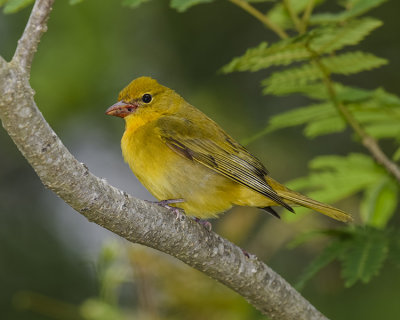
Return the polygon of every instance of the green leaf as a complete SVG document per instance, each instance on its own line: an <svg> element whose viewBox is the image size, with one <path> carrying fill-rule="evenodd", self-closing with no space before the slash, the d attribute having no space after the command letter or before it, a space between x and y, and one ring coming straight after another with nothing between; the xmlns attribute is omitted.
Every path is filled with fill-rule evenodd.
<svg viewBox="0 0 400 320"><path fill-rule="evenodd" d="M321 59L321 62L331 73L342 74L346 75L360 72L366 70L370 70L377 67L387 64L387 60L382 58L377 57L373 54L358 51L354 52L350 52L335 56L327 57Z"/></svg>
<svg viewBox="0 0 400 320"><path fill-rule="evenodd" d="M328 93L326 87L323 83L319 82L315 82L311 83L305 83L301 84L297 83L286 83L280 86L275 87L272 91L269 87L264 88L263 93L266 94L273 93L274 95L281 96L287 95L295 93L300 93L304 95L313 99L324 100L328 100ZM262 82L262 86L267 84L267 79Z"/></svg>
<svg viewBox="0 0 400 320"><path fill-rule="evenodd" d="M356 102L365 100L371 98L375 93L376 92L372 90L368 90L354 87L345 86L338 83L334 83L334 87L337 95L338 100L345 103L350 102Z"/></svg>
<svg viewBox="0 0 400 320"><path fill-rule="evenodd" d="M84 0L69 0L69 2L71 5L75 5L82 2Z"/></svg>
<svg viewBox="0 0 400 320"><path fill-rule="evenodd" d="M400 102L395 95L387 94L383 89L378 89L370 93L372 93L368 99L348 104L347 107L352 113L357 121L362 124L368 134L378 139L381 138L394 138L398 139L400 136Z"/></svg>
<svg viewBox="0 0 400 320"><path fill-rule="evenodd" d="M381 26L383 23L379 20L371 18L362 18L364 19L354 20L340 27L338 26L325 26L311 31L309 36L310 38L309 44L310 48L319 54L328 53L339 50L346 46L358 44L360 42L375 29Z"/></svg>
<svg viewBox="0 0 400 320"><path fill-rule="evenodd" d="M336 113L331 118L327 118L314 121L310 122L305 128L304 133L307 137L312 138L323 135L328 134L340 132L344 131L346 128L346 122Z"/></svg>
<svg viewBox="0 0 400 320"><path fill-rule="evenodd" d="M133 8L135 8L142 4L142 3L150 1L151 0L123 0L122 3L123 6L127 6Z"/></svg>
<svg viewBox="0 0 400 320"><path fill-rule="evenodd" d="M282 2L278 2L273 8L268 11L267 16L270 21L284 29L293 28L293 23L285 7ZM289 4L295 14L301 13L307 6L310 0L289 0ZM316 4L322 3L324 1L316 1Z"/></svg>
<svg viewBox="0 0 400 320"><path fill-rule="evenodd" d="M271 117L269 123L269 128L271 132L278 129L300 125L309 123L318 119L325 118L333 116L337 113L332 103L324 103L322 104L317 104L304 107L297 108L293 110L287 111Z"/></svg>
<svg viewBox="0 0 400 320"><path fill-rule="evenodd" d="M341 156L331 155L321 156L316 158L310 162L310 168L317 170L329 170L333 172L336 171L345 171L353 169L358 169L362 171L367 170L372 170L376 168L374 161L369 157L363 154L353 153L347 156Z"/></svg>
<svg viewBox="0 0 400 320"><path fill-rule="evenodd" d="M275 94L275 92L282 92L282 88L289 87L293 87L297 85L307 85L312 82L316 80L322 79L324 75L320 69L316 66L311 64L305 64L300 67L290 68L283 71L275 72L268 78L261 82L265 87L262 93L269 94Z"/></svg>
<svg viewBox="0 0 400 320"><path fill-rule="evenodd" d="M201 4L204 3L210 3L214 1L215 0L171 0L170 4L171 8L173 8L180 12L184 12L185 11L191 7L195 5Z"/></svg>
<svg viewBox="0 0 400 320"><path fill-rule="evenodd" d="M384 176L379 181L366 189L361 205L361 217L364 223L365 224L379 229L383 229L396 210L398 202L397 197L398 192L397 185L392 180Z"/></svg>
<svg viewBox="0 0 400 320"><path fill-rule="evenodd" d="M400 159L400 146L395 152L392 157L394 161L399 161Z"/></svg>
<svg viewBox="0 0 400 320"><path fill-rule="evenodd" d="M345 280L345 286L350 287L358 281L365 283L369 282L372 277L378 274L384 262L387 257L389 244L387 236L383 233L371 228L365 229L358 229L353 238L347 241L348 248L340 257L342 264L342 275Z"/></svg>
<svg viewBox="0 0 400 320"><path fill-rule="evenodd" d="M268 78L261 83L265 86L263 93L269 93L282 92L282 87L293 87L297 85L304 86L324 78L324 74L316 64L303 64L302 66L288 69L274 73ZM387 63L387 60L375 56L371 54L358 51L354 52L350 52L335 56L327 57L320 59L321 64L325 67L328 72L333 73L346 75L360 72L365 70L369 70L383 65Z"/></svg>
<svg viewBox="0 0 400 320"><path fill-rule="evenodd" d="M365 126L365 131L370 135L378 139L383 138L396 138L400 137L400 122L395 119L394 120L390 120L385 123L384 122L373 124L371 124L367 126Z"/></svg>
<svg viewBox="0 0 400 320"><path fill-rule="evenodd" d="M244 55L233 59L230 63L224 66L221 70L224 73L229 73L235 71L257 71L275 65L287 65L296 61L300 61L310 57L310 54L307 50L302 42L294 42L292 39L280 41L269 47L266 42L262 42L258 47L248 49Z"/></svg>
<svg viewBox="0 0 400 320"><path fill-rule="evenodd" d="M301 290L308 281L317 274L320 270L333 261L343 254L343 252L348 248L340 241L334 241L323 250L321 254L316 257L307 267L300 276L295 286L297 290Z"/></svg>
<svg viewBox="0 0 400 320"><path fill-rule="evenodd" d="M378 89L374 91L374 97L377 101L378 103L382 105L383 104L387 106L398 107L400 107L400 98L394 94L386 92L384 89L380 88L378 88Z"/></svg>
<svg viewBox="0 0 400 320"><path fill-rule="evenodd" d="M306 46L307 43L312 50L321 54L338 50L348 45L354 45L358 43L374 29L381 25L381 21L370 18L367 18L354 21L341 27L321 27L320 29L311 31L308 35L282 40L270 46L265 42L254 48L248 49L244 55L235 58L227 65L222 68L222 72L227 73L235 71L257 71L275 65L287 65L299 61L311 58L312 54Z"/></svg>
<svg viewBox="0 0 400 320"><path fill-rule="evenodd" d="M9 0L5 2L3 10L4 13L7 14L15 13L28 6L35 1L32 0Z"/></svg>
<svg viewBox="0 0 400 320"><path fill-rule="evenodd" d="M305 124L306 126L304 132L307 137L313 138L320 135L342 131L346 128L346 124L338 114L338 113L331 103L324 103L322 104L312 105L291 110L271 117L266 132L271 132L280 129Z"/></svg>
<svg viewBox="0 0 400 320"><path fill-rule="evenodd" d="M285 95L295 93L299 93L304 95L312 99L323 100L328 100L330 99L327 88L324 83L320 82L314 82L316 83L297 84L291 85L286 85L276 89L274 92L275 95ZM333 84L338 100L345 103L350 102L355 102L365 100L372 97L375 93L375 91L352 87L342 85L342 84L333 82Z"/></svg>
<svg viewBox="0 0 400 320"><path fill-rule="evenodd" d="M334 202L361 191L380 180L382 176L386 176L386 172L373 161L370 157L360 154L353 153L347 156L321 156L312 160L309 164L312 171L308 176L292 180L285 184L290 188L299 191L304 191L308 190L307 194L312 198L324 202Z"/></svg>
<svg viewBox="0 0 400 320"><path fill-rule="evenodd" d="M351 18L359 16L380 5L387 0L362 0L354 3L354 5L348 10L342 11L338 13L328 13L314 14L310 19L310 24L316 24L337 23L341 23Z"/></svg>

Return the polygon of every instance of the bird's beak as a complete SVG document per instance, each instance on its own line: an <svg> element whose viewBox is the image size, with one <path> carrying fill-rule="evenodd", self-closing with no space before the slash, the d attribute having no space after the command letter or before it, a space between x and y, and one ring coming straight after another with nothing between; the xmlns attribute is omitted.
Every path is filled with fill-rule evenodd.
<svg viewBox="0 0 400 320"><path fill-rule="evenodd" d="M138 106L137 104L129 103L123 101L119 101L107 109L105 113L107 115L115 116L123 118L129 115L130 114L134 113Z"/></svg>

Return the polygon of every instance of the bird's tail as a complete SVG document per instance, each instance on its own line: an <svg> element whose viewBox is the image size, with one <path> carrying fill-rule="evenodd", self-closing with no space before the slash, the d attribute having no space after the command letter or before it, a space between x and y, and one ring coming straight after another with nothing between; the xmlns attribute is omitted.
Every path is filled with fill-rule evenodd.
<svg viewBox="0 0 400 320"><path fill-rule="evenodd" d="M353 221L352 216L345 212L332 206L320 202L312 199L302 194L289 189L275 180L270 177L267 177L267 182L288 205L298 205L312 209L330 217L337 220L345 222L349 222Z"/></svg>
<svg viewBox="0 0 400 320"><path fill-rule="evenodd" d="M278 195L291 204L291 203L295 204L312 209L339 221L348 222L353 221L353 218L347 213L330 205L319 202L297 192L287 189L285 190L279 190Z"/></svg>

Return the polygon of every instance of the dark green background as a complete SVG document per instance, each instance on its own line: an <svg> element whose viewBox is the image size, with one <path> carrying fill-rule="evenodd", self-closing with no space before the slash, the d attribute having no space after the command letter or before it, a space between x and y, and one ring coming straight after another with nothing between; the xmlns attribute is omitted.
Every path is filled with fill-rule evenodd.
<svg viewBox="0 0 400 320"><path fill-rule="evenodd" d="M190 102L208 114L237 139L245 138L262 129L270 116L282 110L307 104L303 98L262 96L259 81L267 76L266 72L221 75L216 71L232 58L263 41L276 41L276 37L253 18L226 0L195 7L182 14L170 9L167 1L151 1L134 10L121 6L119 1L104 1L86 0L74 7L60 0L55 3L48 26L33 63L31 83L36 92L36 101L43 114L72 153L96 174L135 196L152 199L138 183L122 160L119 143L123 130L123 121L104 116L105 109L115 102L118 92L134 78L144 75L151 76L180 93ZM24 292L34 292L77 307L86 299L98 295L99 287L96 272L96 259L103 240L115 236L81 217L45 188L2 128L0 140L0 319L76 319L66 311L58 318L43 311L55 306L44 303L39 311L24 304ZM345 290L336 264L325 269L306 287L304 294L315 306L332 319L400 319L400 282L399 269L389 263L368 285L358 284ZM291 251L286 248L286 243L303 232L319 227L338 226L320 215L290 223L246 211L240 214L264 227L269 232L255 239L261 228L250 228L247 237L236 239L235 230L241 233L236 210L215 223L216 230L260 256L279 273L293 283L301 271L324 244L316 242ZM309 140L305 139L298 128L278 132L265 137L248 146L265 164L275 178L285 181L307 174L307 161L320 154L345 154L351 151L365 152L351 137L350 132ZM400 5L399 1L390 1L370 14L384 21L384 25L363 42L362 48L391 61L388 66L347 79L347 83L367 88L383 87L390 92L400 94L400 43L398 34ZM0 52L7 60L11 58L30 12L30 8L13 15L0 14ZM157 313L160 319L194 319L199 310L185 306L186 313L171 312L160 303ZM120 293L126 308L139 308L140 304L127 288ZM258 312L237 311L237 319L260 318ZM342 202L340 207L357 211L357 198ZM206 300L202 308L209 309L210 314L222 308ZM224 308L234 308L228 304Z"/></svg>

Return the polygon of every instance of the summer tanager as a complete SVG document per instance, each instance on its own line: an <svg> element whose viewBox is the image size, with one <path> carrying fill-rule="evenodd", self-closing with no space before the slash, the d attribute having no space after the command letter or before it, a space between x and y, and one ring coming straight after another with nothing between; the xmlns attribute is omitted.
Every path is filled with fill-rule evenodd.
<svg viewBox="0 0 400 320"><path fill-rule="evenodd" d="M344 221L351 221L352 217L343 211L309 198L288 188L271 178L263 164L223 130L220 126L196 108L184 100L180 95L149 77L141 77L134 80L120 92L117 103L107 109L106 114L124 118L126 126L121 143L123 157L142 184L159 200L169 203L174 207L183 209L187 215L203 219L214 217L235 205L256 207L264 209L274 215L278 216L271 206L282 206L293 212L292 206L299 205L313 209L337 220Z"/></svg>

